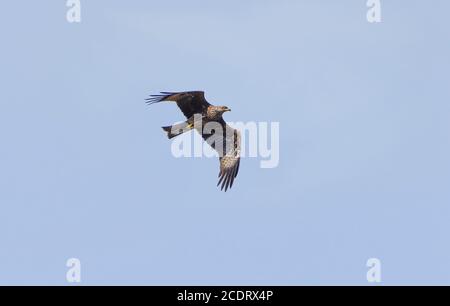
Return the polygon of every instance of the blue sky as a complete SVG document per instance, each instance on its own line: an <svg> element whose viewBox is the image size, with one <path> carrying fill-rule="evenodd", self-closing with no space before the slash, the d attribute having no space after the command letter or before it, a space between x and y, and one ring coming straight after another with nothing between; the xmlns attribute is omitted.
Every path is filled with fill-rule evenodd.
<svg viewBox="0 0 450 306"><path fill-rule="evenodd" d="M382 284L450 284L450 189L450 86L449 1L382 1L382 22L374 25L366 21L366 1L194 1L82 1L82 23L67 23L65 1L12 1L2 4L1 31L0 192L0 284L66 284L66 260L73 257L81 260L82 284L245 285L366 284L366 261L374 256L382 261ZM232 190L224 194L215 187L218 170L217 159L172 158L170 144L159 127L184 119L174 104L144 105L148 93L202 89L211 103L228 105L233 111L225 115L228 121L280 121L280 165L275 169L260 169L258 158L244 159Z"/></svg>

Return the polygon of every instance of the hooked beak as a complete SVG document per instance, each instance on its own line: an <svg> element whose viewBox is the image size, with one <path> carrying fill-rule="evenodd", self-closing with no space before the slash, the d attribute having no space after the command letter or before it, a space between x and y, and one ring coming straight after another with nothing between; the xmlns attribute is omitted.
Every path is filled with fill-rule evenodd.
<svg viewBox="0 0 450 306"><path fill-rule="evenodd" d="M225 110L226 111L230 111L232 110L227 107Z"/></svg>

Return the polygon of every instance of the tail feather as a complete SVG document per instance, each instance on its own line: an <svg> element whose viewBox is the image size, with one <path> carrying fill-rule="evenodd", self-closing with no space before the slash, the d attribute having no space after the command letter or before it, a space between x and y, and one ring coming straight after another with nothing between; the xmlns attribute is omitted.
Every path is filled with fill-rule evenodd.
<svg viewBox="0 0 450 306"><path fill-rule="evenodd" d="M171 139L183 133L191 130L193 126L190 124L186 122L182 122L184 123L177 124L170 126L166 126L161 128L167 133L167 137L170 139Z"/></svg>
<svg viewBox="0 0 450 306"><path fill-rule="evenodd" d="M161 128L166 132L167 132L167 135L168 139L171 139L180 134L176 134L172 132L173 130L172 131L172 126L166 126Z"/></svg>

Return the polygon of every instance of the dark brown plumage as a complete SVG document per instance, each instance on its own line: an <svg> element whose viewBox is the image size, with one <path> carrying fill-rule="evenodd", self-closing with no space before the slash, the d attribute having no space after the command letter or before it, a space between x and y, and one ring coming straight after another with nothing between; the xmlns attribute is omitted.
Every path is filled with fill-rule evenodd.
<svg viewBox="0 0 450 306"><path fill-rule="evenodd" d="M152 104L167 101L175 102L187 119L184 123L163 127L163 129L167 134L168 138L170 139L180 134L195 128L209 145L219 153L220 166L219 181L217 185L221 185L221 190L231 188L239 170L240 160L240 132L227 124L222 117L223 113L231 110L225 106L216 106L212 105L206 101L203 91L189 91L187 92L162 92L158 95L151 95L150 98L146 99L148 104ZM219 136L214 133L206 133L204 127L210 123L217 123L221 128L222 132ZM195 120L199 118L201 119L201 125L196 124Z"/></svg>

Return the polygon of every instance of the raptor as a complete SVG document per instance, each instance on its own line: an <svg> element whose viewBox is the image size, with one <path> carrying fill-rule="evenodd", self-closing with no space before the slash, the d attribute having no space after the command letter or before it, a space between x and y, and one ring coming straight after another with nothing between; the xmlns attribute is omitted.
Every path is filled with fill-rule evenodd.
<svg viewBox="0 0 450 306"><path fill-rule="evenodd" d="M169 139L186 132L195 129L212 148L218 152L220 165L219 178L217 186L226 191L233 186L234 180L238 174L240 162L241 138L239 131L229 126L223 118L223 114L231 110L226 106L216 106L209 103L206 99L203 91L188 91L184 92L162 92L157 95L152 95L145 101L149 104L152 104L166 101L171 102L175 102L186 118L185 122L168 126L162 127Z"/></svg>

